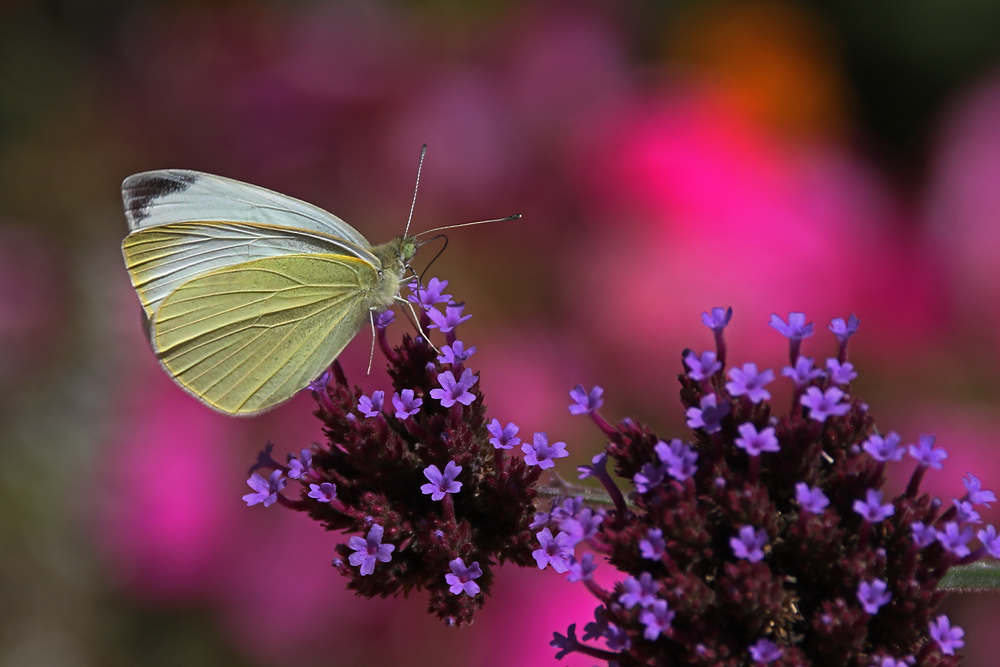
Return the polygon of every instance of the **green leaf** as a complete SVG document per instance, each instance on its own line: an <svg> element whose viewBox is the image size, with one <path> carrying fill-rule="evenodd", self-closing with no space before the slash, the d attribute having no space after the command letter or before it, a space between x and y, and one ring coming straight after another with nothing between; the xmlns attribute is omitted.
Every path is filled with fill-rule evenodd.
<svg viewBox="0 0 1000 667"><path fill-rule="evenodd" d="M952 567L939 583L938 588L948 592L1000 592L1000 563L992 562L979 562L971 564Z"/></svg>

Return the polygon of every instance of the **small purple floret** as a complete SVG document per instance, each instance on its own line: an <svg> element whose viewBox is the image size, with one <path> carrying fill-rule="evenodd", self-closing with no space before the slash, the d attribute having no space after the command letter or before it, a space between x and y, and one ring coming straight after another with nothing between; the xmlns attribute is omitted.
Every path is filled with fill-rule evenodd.
<svg viewBox="0 0 1000 667"><path fill-rule="evenodd" d="M441 387L430 390L431 397L439 401L444 408L451 408L456 402L468 406L475 400L475 395L468 390L478 382L478 377L474 375L471 369L466 368L463 372L460 379L456 380L452 371L446 371L438 374L437 378Z"/></svg>
<svg viewBox="0 0 1000 667"><path fill-rule="evenodd" d="M466 567L463 559L456 558L448 563L452 572L445 575L446 582L450 587L449 589L452 594L459 595L463 592L470 596L476 596L480 591L480 586L473 581L483 575L478 562L473 562L470 566Z"/></svg>
<svg viewBox="0 0 1000 667"><path fill-rule="evenodd" d="M735 556L740 559L745 559L752 563L756 563L763 559L765 555L763 549L768 541L768 535L765 529L756 530L752 525L744 525L739 530L738 537L734 537L730 538L730 545L733 550Z"/></svg>
<svg viewBox="0 0 1000 667"><path fill-rule="evenodd" d="M437 466L433 464L424 469L424 475L430 482L421 486L421 493L431 495L432 501L440 501L448 494L458 493L461 489L462 483L455 480L462 470L462 466L458 465L455 461L448 461L443 474Z"/></svg>
<svg viewBox="0 0 1000 667"><path fill-rule="evenodd" d="M287 485L287 480L283 478L283 474L281 470L274 470L266 481L262 476L254 472L246 482L256 493L246 494L241 498L247 503L247 507L262 503L264 507L268 507L277 501L277 494Z"/></svg>
<svg viewBox="0 0 1000 667"><path fill-rule="evenodd" d="M880 579L875 579L871 581L862 581L859 585L857 592L857 598L868 615L875 615L881 607L888 603L892 599L892 594L887 589L887 583Z"/></svg>
<svg viewBox="0 0 1000 667"><path fill-rule="evenodd" d="M366 395L361 396L358 402L358 409L367 418L375 417L381 413L384 401L384 392L380 390L375 390L370 397Z"/></svg>
<svg viewBox="0 0 1000 667"><path fill-rule="evenodd" d="M963 629L957 626L951 626L950 621L946 615L939 615L936 619L929 624L929 631L931 636L938 645L942 653L949 655L954 655L955 650L963 647L965 643L962 639L965 633Z"/></svg>
<svg viewBox="0 0 1000 667"><path fill-rule="evenodd" d="M418 413L423 403L422 398L415 396L413 389L403 389L402 392L398 392L394 393L392 400L393 405L396 410L395 415L396 419L404 420Z"/></svg>
<svg viewBox="0 0 1000 667"><path fill-rule="evenodd" d="M891 502L882 505L883 492L874 489L868 489L866 493L866 501L855 500L853 504L854 511L871 523L879 522L894 514L895 508Z"/></svg>
<svg viewBox="0 0 1000 667"><path fill-rule="evenodd" d="M796 496L796 500L805 512L816 514L821 514L829 504L829 500L819 487L811 487L803 481L795 484Z"/></svg>
<svg viewBox="0 0 1000 667"><path fill-rule="evenodd" d="M756 363L748 362L743 364L742 368L730 368L729 375L732 380L725 385L731 396L739 396L746 395L752 403L756 404L771 398L770 392L763 387L774 380L774 372L768 368L759 372Z"/></svg>
<svg viewBox="0 0 1000 667"><path fill-rule="evenodd" d="M522 444L522 450L525 462L529 465L538 465L542 470L554 467L555 463L552 459L565 457L569 455L564 442L559 442L549 445L546 432L534 433L533 440L533 444L526 443Z"/></svg>
<svg viewBox="0 0 1000 667"><path fill-rule="evenodd" d="M330 502L336 498L336 488L335 484L328 482L324 482L318 485L316 484L310 484L310 489L308 496L322 502Z"/></svg>
<svg viewBox="0 0 1000 667"><path fill-rule="evenodd" d="M515 437L520 428L510 421L506 426L501 427L500 421L494 418L487 427L487 430L492 437L488 440L497 450L508 450L521 443L520 438Z"/></svg>
<svg viewBox="0 0 1000 667"><path fill-rule="evenodd" d="M577 384L575 388L570 391L570 396L574 402L568 406L569 412L575 415L588 414L600 408L603 404L602 393L603 395L603 388L595 385L588 393L581 384Z"/></svg>
<svg viewBox="0 0 1000 667"><path fill-rule="evenodd" d="M843 416L852 409L850 403L840 403L846 395L843 391L836 387L830 387L825 392L814 386L807 388L805 393L800 399L800 403L809 410L809 417L819 422L823 422L830 416Z"/></svg>
<svg viewBox="0 0 1000 667"><path fill-rule="evenodd" d="M765 664L773 662L778 659L783 655L783 650L766 638L762 638L748 648L753 660Z"/></svg>
<svg viewBox="0 0 1000 667"><path fill-rule="evenodd" d="M367 537L352 536L347 545L355 551L348 559L352 566L360 566L360 576L366 576L372 574L377 562L391 562L391 554L395 549L395 545L381 543L384 531L383 527L377 524L372 524Z"/></svg>

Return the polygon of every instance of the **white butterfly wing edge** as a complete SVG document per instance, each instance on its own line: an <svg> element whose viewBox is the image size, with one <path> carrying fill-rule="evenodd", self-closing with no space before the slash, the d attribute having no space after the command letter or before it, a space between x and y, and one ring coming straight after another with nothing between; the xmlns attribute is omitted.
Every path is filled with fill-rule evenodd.
<svg viewBox="0 0 1000 667"><path fill-rule="evenodd" d="M209 271L261 258L289 254L344 254L378 266L378 260L370 251L371 245L362 235L336 216L303 201L263 188L227 178L190 170L167 169L144 172L127 177L122 186L123 203L130 231L122 246L126 265L147 316L152 317L163 300L182 284Z"/></svg>

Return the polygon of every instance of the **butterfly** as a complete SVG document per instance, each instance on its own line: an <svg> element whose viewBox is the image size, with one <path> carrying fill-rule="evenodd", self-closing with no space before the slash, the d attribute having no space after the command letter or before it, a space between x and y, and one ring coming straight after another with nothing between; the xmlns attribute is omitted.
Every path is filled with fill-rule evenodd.
<svg viewBox="0 0 1000 667"><path fill-rule="evenodd" d="M339 218L309 203L254 185L197 171L169 169L137 173L125 179L121 189L129 231L122 244L125 265L148 320L149 341L162 366L182 388L211 408L230 415L252 416L285 402L319 376L372 317L392 306L418 244L415 237L406 235L373 247L358 231Z"/></svg>

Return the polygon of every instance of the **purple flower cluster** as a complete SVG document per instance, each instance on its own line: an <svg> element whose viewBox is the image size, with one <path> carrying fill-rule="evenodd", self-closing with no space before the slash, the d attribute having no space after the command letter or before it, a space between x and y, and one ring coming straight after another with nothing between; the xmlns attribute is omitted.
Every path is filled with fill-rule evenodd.
<svg viewBox="0 0 1000 667"><path fill-rule="evenodd" d="M457 339L457 326L471 317L443 291L448 282L431 279L426 286L416 286L409 299L421 309L420 326L423 331L438 330L445 342L437 349L422 337L404 336L400 346L391 348L385 334L392 317L378 317L377 340L388 361L393 391L376 391L366 396L349 385L338 363L309 386L319 406L315 414L322 420L326 440L281 464L271 456L271 445L258 457L248 482L254 492L244 497L248 505L280 505L307 513L328 529L354 534L337 549L334 565L349 580L348 587L367 597L395 595L425 588L430 594L430 611L452 625L467 625L490 591L494 566L507 561L523 566L535 566L536 531L530 527L534 514L535 486L543 468L554 466L553 459L567 455L564 443L549 444L545 433L535 434L532 444L523 444L523 458L506 451L521 443L514 423L501 428L500 422L487 416L476 373L464 365L476 350ZM283 493L289 481L298 481L298 496Z"/></svg>
<svg viewBox="0 0 1000 667"><path fill-rule="evenodd" d="M788 416L773 415L766 387L776 375L749 362L726 372L724 331L732 312L717 308L701 317L714 334L716 351L684 353L680 395L692 432L690 442L662 439L643 424L628 418L611 427L598 413L602 389L574 389L570 412L589 415L610 441L579 476L599 479L615 508L590 514L589 529L580 529L585 508L578 498L557 502L551 512L535 517L544 549L534 552L540 568L549 565L586 586L600 603L578 639L575 624L552 640L560 658L574 652L617 665L853 665L957 665L964 632L935 611L944 594L935 587L951 566L1000 555L1000 540L993 525L982 527L977 508L997 500L971 472L964 481L966 493L948 504L919 491L925 472L940 468L947 455L928 435L905 447L896 432L877 432L867 406L851 394L850 382L858 375L847 359L847 341L858 329L857 317L833 320L829 328L838 340L837 355L821 370L799 350L815 330L802 313L772 317L770 325L789 340L790 364L781 374L794 382L793 407ZM912 467L910 482L903 494L892 496L883 488L889 465ZM596 553L623 574L614 588L603 588L593 581ZM623 493L607 470L608 462L632 487Z"/></svg>

